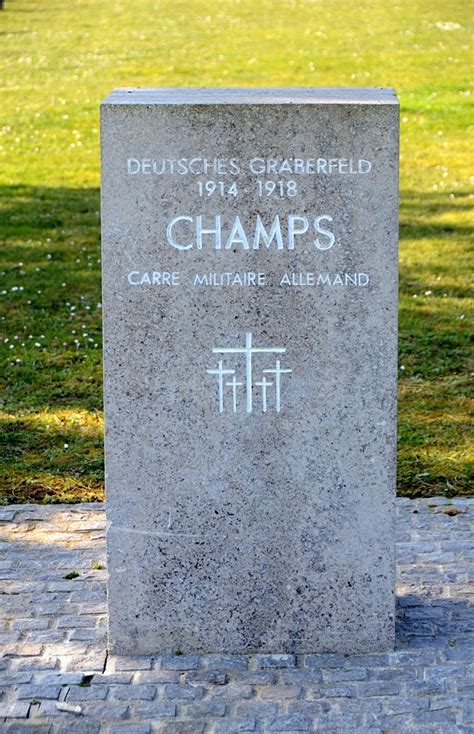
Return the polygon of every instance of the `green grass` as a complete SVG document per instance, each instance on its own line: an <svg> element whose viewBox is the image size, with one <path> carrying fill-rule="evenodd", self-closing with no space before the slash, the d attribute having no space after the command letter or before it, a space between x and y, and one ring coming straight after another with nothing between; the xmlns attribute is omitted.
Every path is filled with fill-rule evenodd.
<svg viewBox="0 0 474 734"><path fill-rule="evenodd" d="M401 99L400 395L399 410L398 484L400 494L413 497L472 493L472 442L469 434L470 382L474 369L468 362L472 302L469 298L469 166L472 159L468 135L470 51L469 5L458 0L408 0L352 2L341 0L128 0L66 0L46 1L6 0L0 21L2 79L0 137L1 337L1 460L0 501L62 502L100 499L103 495L103 459L102 438L98 103L115 86L249 85L254 86L395 86Z"/></svg>

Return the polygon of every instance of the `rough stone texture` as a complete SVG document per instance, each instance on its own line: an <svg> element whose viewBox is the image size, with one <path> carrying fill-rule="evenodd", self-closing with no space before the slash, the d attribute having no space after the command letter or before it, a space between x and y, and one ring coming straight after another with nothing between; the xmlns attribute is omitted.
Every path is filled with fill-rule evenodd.
<svg viewBox="0 0 474 734"><path fill-rule="evenodd" d="M394 647L394 479L397 299L398 103L392 90L303 90L124 90L115 92L102 104L102 209L105 339L105 377L110 643L114 653L164 653L188 647L198 652L364 652ZM225 273L264 273L265 285L196 285L196 274ZM221 359L224 370L234 370L236 405L227 383L220 411L216 370ZM243 355L212 350L249 346L284 351L253 354L253 381ZM257 175L261 161L289 159L296 171ZM199 188L208 178L222 182L225 194L200 197ZM219 174L194 175L204 164L193 158L220 159ZM179 273L179 286L148 283L165 271ZM222 242L213 233L193 234L196 226L215 229L221 216ZM264 243L278 215L282 239ZM259 182L275 182L276 191L259 197ZM279 411L277 407L277 364L283 369ZM165 174L156 173L163 158L168 161ZM263 378L269 380L265 412ZM255 235L259 216L266 230Z"/></svg>
<svg viewBox="0 0 474 734"><path fill-rule="evenodd" d="M0 662L0 732L47 734L134 732L209 733L301 731L329 734L466 734L474 729L473 691L474 687L474 560L472 539L474 503L468 500L398 500L396 652L347 656L335 654L291 655L196 655L185 649L182 656L108 657L105 646L105 570L96 566L105 566L105 512L100 505L48 507L13 506L1 514L0 564L2 656ZM95 640L82 643L71 640L73 631L86 627L96 631ZM74 570L80 576L67 582L63 577Z"/></svg>

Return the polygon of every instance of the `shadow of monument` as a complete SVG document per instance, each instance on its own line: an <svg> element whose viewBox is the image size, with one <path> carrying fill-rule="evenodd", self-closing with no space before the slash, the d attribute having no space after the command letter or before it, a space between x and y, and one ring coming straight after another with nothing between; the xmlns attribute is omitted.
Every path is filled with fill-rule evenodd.
<svg viewBox="0 0 474 734"><path fill-rule="evenodd" d="M474 606L469 600L431 596L425 597L417 595L396 596L396 650L410 649L414 648L443 647L454 650L459 648L460 643L466 644L470 641L472 647L474 643Z"/></svg>

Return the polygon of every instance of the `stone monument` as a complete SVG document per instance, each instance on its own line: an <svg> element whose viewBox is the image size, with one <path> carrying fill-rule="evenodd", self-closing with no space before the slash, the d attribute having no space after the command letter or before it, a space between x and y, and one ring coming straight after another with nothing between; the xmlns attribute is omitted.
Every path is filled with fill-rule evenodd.
<svg viewBox="0 0 474 734"><path fill-rule="evenodd" d="M167 89L117 89L102 104L102 208L105 383L109 639L111 651L132 654L175 652L326 652L355 653L391 649L394 641L394 518L396 419L398 178L398 101L392 89Z"/></svg>

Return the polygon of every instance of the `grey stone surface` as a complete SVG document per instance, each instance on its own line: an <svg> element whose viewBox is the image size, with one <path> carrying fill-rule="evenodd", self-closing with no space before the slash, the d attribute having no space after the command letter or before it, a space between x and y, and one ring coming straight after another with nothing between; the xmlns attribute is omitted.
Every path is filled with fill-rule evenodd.
<svg viewBox="0 0 474 734"><path fill-rule="evenodd" d="M472 731L474 678L473 569L472 540L474 504L471 500L398 500L397 505L397 616L396 652L348 656L331 654L287 656L277 655L184 655L184 669L176 669L168 656L129 657L125 673L125 658L106 654L103 627L105 613L104 602L90 599L89 586L105 592L105 571L92 568L98 563L105 566L104 511L100 505L39 507L32 522L30 506L13 506L8 520L0 524L0 559L10 563L0 565L1 607L0 627L4 640L0 662L0 732L46 732L50 734L92 732L107 734L114 728L127 732L146 727L153 732L228 732L253 723L255 732L269 732L273 726L286 726L287 731L307 724L307 732L347 734L465 734ZM67 569L76 569L84 583L76 594L84 599L72 603L72 591L63 591L51 615L49 598L58 595L36 576L37 563L48 569L58 583ZM70 620L69 628L81 628L82 618L96 617L98 633L96 640L87 642L82 654L77 653L77 642L71 641L64 620ZM165 697L169 682L188 688L198 685L199 700ZM43 627L42 619L62 640L35 642ZM40 623L27 624L19 634L13 625L17 619ZM50 686L60 686L59 700L48 698ZM288 686L300 689L297 697L286 697ZM21 698L26 686L31 686L32 699ZM96 672L87 673L94 658L97 662ZM99 532L86 530L93 521ZM432 559L433 549L440 554L438 561ZM272 685L277 694L268 696ZM68 582L73 589L77 579Z"/></svg>
<svg viewBox="0 0 474 734"><path fill-rule="evenodd" d="M139 654L190 649L197 652L368 652L391 648L394 640L394 485L397 313L398 103L393 90L220 90L124 90L113 93L102 105L102 206L108 552L109 642L113 652ZM77 631L74 638L86 641L89 633Z"/></svg>

